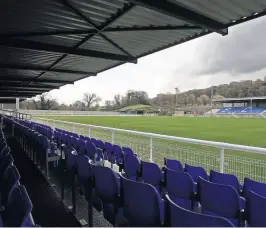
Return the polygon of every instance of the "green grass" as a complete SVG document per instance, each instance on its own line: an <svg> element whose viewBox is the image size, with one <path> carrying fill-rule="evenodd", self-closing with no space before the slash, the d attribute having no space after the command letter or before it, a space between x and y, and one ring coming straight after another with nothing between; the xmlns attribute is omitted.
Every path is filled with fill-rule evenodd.
<svg viewBox="0 0 266 228"><path fill-rule="evenodd" d="M141 116L135 117L123 116L106 116L102 117L96 116L51 116L43 118L50 118L54 119L87 124L112 127L147 132L183 137L206 140L253 146L262 147L266 147L266 120L262 119L251 119L221 118L212 118L170 117L146 116L148 117Z"/></svg>
<svg viewBox="0 0 266 228"><path fill-rule="evenodd" d="M136 110L144 110L152 108L152 106L150 105L145 105L139 104L137 105L132 105L119 109L119 111Z"/></svg>

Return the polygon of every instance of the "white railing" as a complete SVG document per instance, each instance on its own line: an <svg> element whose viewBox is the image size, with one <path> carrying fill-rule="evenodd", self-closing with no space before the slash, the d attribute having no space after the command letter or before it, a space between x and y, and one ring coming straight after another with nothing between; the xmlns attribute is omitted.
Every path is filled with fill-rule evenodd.
<svg viewBox="0 0 266 228"><path fill-rule="evenodd" d="M236 174L242 182L245 176L258 181L266 182L266 148L255 147L210 141L187 138L164 135L144 132L107 127L83 124L58 120L34 117L34 121L48 125L54 128L58 128L74 132L80 134L99 139L123 146L129 146L137 153L142 160L148 160L156 163L162 166L164 157L180 160L183 164L187 163L192 165L201 166L208 170L213 169L222 172Z"/></svg>
<svg viewBox="0 0 266 228"><path fill-rule="evenodd" d="M21 109L20 111L24 113L25 113L37 116L122 116L120 115L127 116L139 116L141 115L133 114L127 114L114 111L84 111L58 110L27 110Z"/></svg>

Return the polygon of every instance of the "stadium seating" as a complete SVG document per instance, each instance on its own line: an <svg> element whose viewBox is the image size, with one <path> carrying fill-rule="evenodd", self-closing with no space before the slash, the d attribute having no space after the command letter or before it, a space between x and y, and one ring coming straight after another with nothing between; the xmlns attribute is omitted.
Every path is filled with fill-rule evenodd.
<svg viewBox="0 0 266 228"><path fill-rule="evenodd" d="M222 108L215 114L259 114L266 110L266 108L256 107L253 108L249 107L243 107L245 108L237 107L234 107L230 108Z"/></svg>
<svg viewBox="0 0 266 228"><path fill-rule="evenodd" d="M174 227L234 227L234 226L229 220L217 216L201 214L190 211L183 208L179 206L172 201L168 195L166 195L166 207L165 212L167 215L165 223L169 226Z"/></svg>
<svg viewBox="0 0 266 228"><path fill-rule="evenodd" d="M23 185L20 185L20 176L19 172L16 167L13 163L14 161L9 147L8 146L2 130L0 129L0 165L0 203L1 207L0 216L0 227L8 226L9 227L28 227L35 226L31 213L32 209L32 204L25 188Z"/></svg>
<svg viewBox="0 0 266 228"><path fill-rule="evenodd" d="M160 226L164 225L177 226L241 226L245 221L250 225L265 225L266 217L254 212L264 207L264 200L266 196L266 184L258 182L245 178L242 192L242 186L235 175L220 173L211 169L209 177L204 167L183 164L177 160L164 158L164 167L160 168L157 164L141 160L131 148L123 147L99 140L75 134L64 130L54 129L32 122L17 120L13 122L9 119L4 120L14 125L15 135L20 143L30 150L35 149L35 153L46 153L56 156L60 155L65 162L64 170L77 178L77 182L85 188L86 198L98 211L102 211L105 218L113 225L117 225L117 216L125 217L130 226ZM105 167L105 162L120 165L120 173L116 173L111 167ZM3 160L3 166L0 162L0 172L8 168L11 160L10 155L8 160ZM57 145L59 152L45 149L53 144ZM35 156L41 165L47 157L39 155ZM202 213L191 212L196 209ZM70 179L70 184L77 184ZM76 138L78 143L74 142L72 138ZM5 142L2 145L0 139L0 145L6 146ZM43 131L47 136L41 135ZM99 160L104 162L97 164ZM167 217L168 211L171 216ZM250 194L251 190L255 193ZM200 202L199 206L196 202Z"/></svg>

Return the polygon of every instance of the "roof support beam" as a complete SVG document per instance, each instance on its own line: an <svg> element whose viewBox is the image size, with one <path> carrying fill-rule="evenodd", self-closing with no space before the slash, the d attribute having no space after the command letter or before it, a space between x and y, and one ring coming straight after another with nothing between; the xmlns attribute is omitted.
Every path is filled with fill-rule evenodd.
<svg viewBox="0 0 266 228"><path fill-rule="evenodd" d="M134 57L124 49L121 47L116 43L112 40L100 32L101 28L100 28L90 20L91 19L84 15L83 14L80 10L75 8L68 0L62 0L63 4L67 7L77 15L80 17L85 21L97 31L101 37L113 46L120 51L124 53L131 58L134 59Z"/></svg>
<svg viewBox="0 0 266 228"><path fill-rule="evenodd" d="M33 97L37 95L39 94L37 93L31 93L27 92L25 93L21 93L17 94L19 93L9 92L1 92L0 90L0 96L3 97L13 97L11 96L16 97Z"/></svg>
<svg viewBox="0 0 266 228"><path fill-rule="evenodd" d="M0 76L0 81L15 82L30 82L34 80L35 78L30 77L16 76ZM73 84L73 82L71 81L65 80L43 79L38 79L35 81L43 83L47 83L64 84Z"/></svg>
<svg viewBox="0 0 266 228"><path fill-rule="evenodd" d="M38 92L47 91L47 92L51 90L48 88L37 88L33 86L34 87L25 87L26 91L32 91L36 92L34 91ZM16 90L20 90L21 88L21 86L13 86L15 87L11 86L2 86L1 85L0 90L13 90L11 91Z"/></svg>
<svg viewBox="0 0 266 228"><path fill-rule="evenodd" d="M44 67L39 66L25 65L6 64L4 64L0 63L0 69L7 69L24 70L36 71L45 72L58 73L75 74L91 76L96 76L96 73L92 72L78 71L74 70L58 69L48 69Z"/></svg>
<svg viewBox="0 0 266 228"><path fill-rule="evenodd" d="M59 87L54 85L38 84L35 83L30 85L29 87L27 82L27 84L19 82L6 82L4 81L0 83L2 85L0 86L15 87L20 87L25 86L27 88L32 88L30 87L34 88L55 89L59 88Z"/></svg>
<svg viewBox="0 0 266 228"><path fill-rule="evenodd" d="M28 37L43 36L72 35L77 35L84 34L93 35L95 34L99 31L95 29L87 30L89 29L78 29L76 30L60 30L50 31L40 32L10 33L2 34L0 35L0 39L3 38L17 38ZM140 31L163 31L180 30L201 29L203 28L199 26L179 25L176 26L172 25L168 25L166 26L148 26L128 27L123 27L107 28L101 33L116 32L121 32Z"/></svg>
<svg viewBox="0 0 266 228"><path fill-rule="evenodd" d="M71 48L59 45L47 44L36 42L24 40L14 39L0 39L0 45L10 47L24 49L28 50L41 51L53 53L69 54L86 57L90 57L104 59L119 61L136 63L136 59L132 58L128 56L115 54L111 53L95 51L83 49L79 49Z"/></svg>
<svg viewBox="0 0 266 228"><path fill-rule="evenodd" d="M0 93L3 92L12 92L16 93L20 91L21 90L21 86L20 88L17 88L13 89L15 88L9 89L4 87L0 87ZM38 93L38 94L40 93L49 92L49 90L43 90L45 89L41 90L37 90L26 88L25 87L23 91L25 92L34 93Z"/></svg>
<svg viewBox="0 0 266 228"><path fill-rule="evenodd" d="M136 5L138 5L164 14L187 22L218 33L223 35L227 35L228 33L228 29L225 24L223 24L213 19L189 9L184 6L178 5L178 3L175 3L167 2L163 0L128 0L128 2L130 2Z"/></svg>

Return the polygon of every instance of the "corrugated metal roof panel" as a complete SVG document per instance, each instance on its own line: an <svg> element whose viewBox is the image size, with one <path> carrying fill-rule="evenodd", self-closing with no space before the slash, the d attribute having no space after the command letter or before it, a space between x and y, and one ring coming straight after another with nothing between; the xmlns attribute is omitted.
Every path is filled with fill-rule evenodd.
<svg viewBox="0 0 266 228"><path fill-rule="evenodd" d="M121 54L125 54L122 51L115 47L100 36L99 35L95 36L94 36L78 48L93 50L97 51L101 51L110 53ZM107 36L109 35L107 34L106 34Z"/></svg>
<svg viewBox="0 0 266 228"><path fill-rule="evenodd" d="M111 66L116 64L120 62L118 61L106 60L102 59L86 57L82 57L73 55L68 55L68 56L58 63L54 68L55 69L62 68L72 70L84 70L84 71L88 70L92 72L96 72L101 70L103 68Z"/></svg>
<svg viewBox="0 0 266 228"><path fill-rule="evenodd" d="M71 80L69 81L73 80L74 81L79 80L80 76L81 75L71 74L57 73L53 73L47 72L46 73L42 75L39 79L47 79L54 80L52 79L61 80Z"/></svg>
<svg viewBox="0 0 266 228"><path fill-rule="evenodd" d="M99 26L100 25L109 19L112 15L116 14L118 10L122 9L124 7L124 3L119 1L113 1L113 2L106 0L105 1L101 0L100 1L96 0L87 1L85 0L71 0L70 3L77 8L83 13L83 15L90 19L92 22Z"/></svg>
<svg viewBox="0 0 266 228"><path fill-rule="evenodd" d="M0 63L11 64L24 64L35 65L39 66L40 65L44 67L48 67L53 63L60 57L62 56L61 54L57 54L53 53L45 52L40 51L28 50L13 48L8 48L1 46L0 47L0 54L1 52L0 59Z"/></svg>
<svg viewBox="0 0 266 228"><path fill-rule="evenodd" d="M0 63L0 75L38 77L46 79L78 80L86 76L88 71L95 74L128 61L134 62L134 57L126 58L124 62L106 59L104 55L109 52L108 59L121 59L127 55L140 57L195 38L213 31L225 34L224 28L261 16L265 15L266 4L265 0L175 0L158 0L141 2L141 0L66 0L62 1L46 0L2 0L0 11ZM173 15L178 10L170 12L170 6L164 7L169 2L176 4L193 12L187 12L191 15ZM30 40L35 42L14 42L13 38ZM4 64L14 64L14 69L5 69ZM59 73L51 72L42 74L52 68L58 69ZM75 53L75 48L91 50L91 52L80 51ZM18 69L35 69L40 71L28 70L15 70ZM100 58L87 57L88 55L96 56ZM187 28L193 25L195 29ZM56 85L53 83L45 83L49 85ZM109 39L103 38L102 33ZM204 16L195 15L195 12ZM66 53L64 55L56 52ZM142 5L135 5L129 2ZM75 70L80 72L72 72Z"/></svg>
<svg viewBox="0 0 266 228"><path fill-rule="evenodd" d="M244 17L250 16L256 13L263 12L266 8L266 0L240 0L242 1L236 0L199 0L201 1L195 0L167 0L172 2L181 4L195 11L224 23L228 23L232 21L241 19Z"/></svg>
<svg viewBox="0 0 266 228"><path fill-rule="evenodd" d="M1 8L2 8L0 16L0 34L9 32L30 31L43 31L63 29L70 29L68 30L77 29L92 28L82 19L69 10L62 4L58 1L50 0L44 0L40 1L32 0L23 1L17 0L13 0L11 1L5 1L1 2Z"/></svg>
<svg viewBox="0 0 266 228"><path fill-rule="evenodd" d="M136 6L126 14L110 26L111 27L121 27L142 26L150 26L154 25L158 26L175 25L186 25L190 23L188 23L183 21L151 10L143 7L137 6Z"/></svg>
<svg viewBox="0 0 266 228"><path fill-rule="evenodd" d="M79 42L87 36L87 34L80 34L78 35L55 35L43 36L25 37L22 39L28 40L35 41L43 43L53 44L58 45L62 45L68 47L72 47L76 46Z"/></svg>
<svg viewBox="0 0 266 228"><path fill-rule="evenodd" d="M17 76L33 77L33 78L37 77L40 73L40 72L28 70L24 70L10 69L0 69L0 75L3 76L8 76L12 75Z"/></svg>
<svg viewBox="0 0 266 228"><path fill-rule="evenodd" d="M194 35L204 30L186 30L184 31L142 31L137 33L133 32L124 32L122 37L119 32L109 32L108 35L111 39L116 40L117 43L122 47L129 52L134 56L139 56L145 53L155 50L164 46L180 40Z"/></svg>

